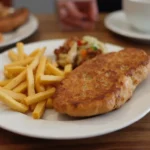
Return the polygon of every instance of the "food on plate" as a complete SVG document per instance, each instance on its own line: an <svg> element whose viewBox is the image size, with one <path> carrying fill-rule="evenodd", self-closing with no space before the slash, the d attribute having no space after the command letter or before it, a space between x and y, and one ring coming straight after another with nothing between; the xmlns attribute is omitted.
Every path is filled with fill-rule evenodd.
<svg viewBox="0 0 150 150"><path fill-rule="evenodd" d="M89 58L73 70L75 64L71 61L63 66L63 69L58 68L57 63L54 62L49 58L44 55L46 48L38 48L29 54L26 54L24 48L24 44L20 42L16 44L17 51L10 50L8 53L11 63L4 65L4 73L5 79L0 82L0 102L4 103L10 108L16 111L24 113L28 112L32 112L32 117L35 119L41 119L46 109L54 108L57 111L61 113L76 117L83 117L92 116L109 112L120 107L131 98L133 93L136 88L148 75L150 68L150 57L142 50L131 48L125 49L118 52L106 53L106 49L100 50L100 45L96 42L99 47L99 51L104 51L98 53L89 59ZM95 42L91 42L91 37L83 37L85 39L93 44ZM77 47L77 43L73 42L73 47ZM105 45L101 44L101 49ZM69 56L72 56L69 51ZM104 55L97 55L102 53Z"/></svg>
<svg viewBox="0 0 150 150"><path fill-rule="evenodd" d="M22 25L26 22L29 16L29 12L28 9L24 8L19 8L21 9L18 9L13 12L8 14L8 15L1 17L0 18L0 32L8 32L12 31Z"/></svg>
<svg viewBox="0 0 150 150"><path fill-rule="evenodd" d="M61 70L54 65L44 54L46 48L39 48L35 50L29 54L26 54L24 50L24 44L22 43L17 43L17 53L12 50L8 51L8 56L12 62L10 64L6 64L4 67L4 74L6 78L2 81L0 81L0 101L2 102L12 109L20 112L25 113L29 111L32 111L32 117L36 119L40 119L43 115L45 111L46 108L51 109L49 108L53 108L52 103L52 98L51 98L55 91L56 83L60 82L65 76L66 74L68 75L72 70L72 65L70 64L64 68L67 68L65 72L65 70ZM46 72L47 74L44 73Z"/></svg>
<svg viewBox="0 0 150 150"><path fill-rule="evenodd" d="M23 60L24 58L24 54L23 43L19 42L18 44L17 42L18 55L18 60Z"/></svg>
<svg viewBox="0 0 150 150"><path fill-rule="evenodd" d="M79 117L92 116L109 112L122 106L125 102L131 98L133 93L136 88L148 75L150 67L150 60L148 55L142 50L132 48L128 48L119 52L114 52L103 55L99 55L92 59L87 61L78 67L74 70L59 84L53 97L53 106L58 112L72 116Z"/></svg>
<svg viewBox="0 0 150 150"><path fill-rule="evenodd" d="M46 101L42 101L38 103L35 108L32 115L34 117L32 118L39 119L40 118L44 111L46 106Z"/></svg>
<svg viewBox="0 0 150 150"><path fill-rule="evenodd" d="M0 18L3 17L5 17L9 15L9 7L4 6L0 1Z"/></svg>
<svg viewBox="0 0 150 150"><path fill-rule="evenodd" d="M52 101L52 99L50 97L46 102L46 108L53 108Z"/></svg>
<svg viewBox="0 0 150 150"><path fill-rule="evenodd" d="M64 67L64 71L65 75L69 74L73 69L71 64L69 64Z"/></svg>
<svg viewBox="0 0 150 150"><path fill-rule="evenodd" d="M13 61L17 61L18 60L18 56L17 55L13 50L9 50L8 55L12 62Z"/></svg>
<svg viewBox="0 0 150 150"><path fill-rule="evenodd" d="M21 93L17 93L10 90L8 90L2 87L0 87L0 91L2 91L10 96L16 100L16 101L21 102L23 98L24 99L26 96L26 95Z"/></svg>
<svg viewBox="0 0 150 150"><path fill-rule="evenodd" d="M29 96L35 95L35 89L34 86L35 84L34 81L35 83L34 78L33 69L31 67L27 67L27 84L28 90L27 88L28 92L27 90L28 97Z"/></svg>
<svg viewBox="0 0 150 150"><path fill-rule="evenodd" d="M3 42L4 39L2 33L0 33L0 43Z"/></svg>
<svg viewBox="0 0 150 150"><path fill-rule="evenodd" d="M12 80L10 79L5 79L7 80L0 81L0 86L4 86L10 82Z"/></svg>
<svg viewBox="0 0 150 150"><path fill-rule="evenodd" d="M23 81L25 82L22 82L13 89L12 91L19 93L23 93L26 92L27 88L27 81Z"/></svg>
<svg viewBox="0 0 150 150"><path fill-rule="evenodd" d="M98 54L102 54L106 52L107 52L105 45L100 41L94 37L90 36L83 36L82 38L74 37L67 40L64 44L54 51L56 56L57 62L59 66L60 67L64 68L67 64L72 64L73 68L77 67L85 61L94 57Z"/></svg>
<svg viewBox="0 0 150 150"><path fill-rule="evenodd" d="M4 92L0 90L0 100L12 109L17 111L22 112L24 113L28 111L28 107L25 105L21 103L20 103L16 100L11 97L11 96Z"/></svg>

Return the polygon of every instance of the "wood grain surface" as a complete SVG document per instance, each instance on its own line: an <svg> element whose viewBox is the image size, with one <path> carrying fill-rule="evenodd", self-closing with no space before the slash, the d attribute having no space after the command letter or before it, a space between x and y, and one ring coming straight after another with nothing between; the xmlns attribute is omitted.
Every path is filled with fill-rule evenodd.
<svg viewBox="0 0 150 150"><path fill-rule="evenodd" d="M55 150L108 150L150 150L150 114L149 114L139 121L128 127L119 131L102 136L91 138L79 140L45 140L26 137L19 135L0 129L0 150L30 150L34 149ZM77 36L90 35L98 37L102 41L111 43L126 47L132 47L141 48L145 50L146 52L150 54L150 45L142 43L138 41L125 38L115 34L107 30L104 26L103 20L106 14L100 14L99 21L97 22L95 31L90 32L86 31L72 32L64 32L60 31L58 27L58 23L56 17L52 15L39 15L37 16L39 20L40 25L38 31L32 36L24 41L26 43L44 40L50 39L63 38L67 38L73 36Z"/></svg>

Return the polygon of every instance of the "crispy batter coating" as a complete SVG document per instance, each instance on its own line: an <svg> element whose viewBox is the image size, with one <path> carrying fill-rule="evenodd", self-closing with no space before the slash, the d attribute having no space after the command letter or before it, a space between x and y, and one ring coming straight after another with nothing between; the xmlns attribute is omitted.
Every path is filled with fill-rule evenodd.
<svg viewBox="0 0 150 150"><path fill-rule="evenodd" d="M129 99L130 99L134 91L138 84L144 80L147 76L149 71L150 65L150 60L148 55L142 50L132 48L128 48L119 52L114 52L107 54L103 55L99 55L92 59L84 63L80 66L71 72L58 86L55 93L53 101L53 105L56 110L61 113L67 114L71 116L79 117L92 116L105 113L111 111L120 107Z"/></svg>

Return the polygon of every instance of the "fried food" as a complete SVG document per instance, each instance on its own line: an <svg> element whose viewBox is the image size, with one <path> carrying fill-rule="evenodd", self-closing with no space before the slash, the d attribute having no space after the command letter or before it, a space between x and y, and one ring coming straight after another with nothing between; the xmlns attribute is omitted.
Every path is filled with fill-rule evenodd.
<svg viewBox="0 0 150 150"><path fill-rule="evenodd" d="M4 6L0 1L0 19L1 17L5 17L5 16L9 15L9 7Z"/></svg>
<svg viewBox="0 0 150 150"><path fill-rule="evenodd" d="M51 98L55 91L55 86L64 78L65 72L56 67L56 64L53 63L50 58L44 56L45 51L47 47L39 48L35 49L34 51L29 54L26 54L24 48L25 48L23 43L20 42L16 44L17 48L17 50L15 53L12 49L8 53L8 57L10 58L11 62L10 64L4 65L4 76L5 76L4 80L0 81L0 101L2 102L10 108L16 111L23 112L21 113L26 113L28 110L32 112L32 117L35 119L40 119L43 115L45 113L46 109L51 109L53 108L52 103L52 98ZM70 65L67 66L69 67L65 66L66 70L66 73L68 73L72 70ZM45 74L45 72L48 72L48 75ZM42 79L45 78L44 80Z"/></svg>
<svg viewBox="0 0 150 150"><path fill-rule="evenodd" d="M1 87L0 86L0 91L4 92L5 93L15 99L16 101L21 102L22 100L22 99L26 98L26 95L21 93L17 93L13 91L5 89Z"/></svg>
<svg viewBox="0 0 150 150"><path fill-rule="evenodd" d="M19 60L14 62L10 64L5 65L5 68L12 66L25 66L32 62L32 60L35 58L31 57L29 57L23 60Z"/></svg>
<svg viewBox="0 0 150 150"><path fill-rule="evenodd" d="M28 9L24 8L21 8L15 11L15 12L8 15L4 17L0 18L0 32L8 32L12 31L20 26L26 22L29 16L29 12Z"/></svg>
<svg viewBox="0 0 150 150"><path fill-rule="evenodd" d="M44 74L46 62L46 57L43 56L43 58L42 56L39 62L39 65L38 65L35 77L35 87L37 92L41 92L46 90L45 89L44 86L40 84L40 76Z"/></svg>
<svg viewBox="0 0 150 150"><path fill-rule="evenodd" d="M62 76L46 75L41 75L40 80L40 82L44 85L49 85L53 83L57 83L61 81L64 77Z"/></svg>
<svg viewBox="0 0 150 150"><path fill-rule="evenodd" d="M20 42L18 42L17 45L18 54L18 58L19 60L23 60L24 58L24 44Z"/></svg>
<svg viewBox="0 0 150 150"><path fill-rule="evenodd" d="M150 59L148 55L144 51L137 49L132 48L128 48L119 52L115 52L104 55L99 55L92 59L84 63L73 71L60 83L56 89L56 92L53 97L53 105L56 110L61 113L67 114L71 116L79 117L92 116L109 112L113 110L121 107L125 102L131 98L134 91L139 84L147 77L150 67Z"/></svg>
<svg viewBox="0 0 150 150"><path fill-rule="evenodd" d="M20 103L7 94L2 91L0 91L0 100L12 109L19 112L23 112L24 113L28 111L28 107L25 105L21 103Z"/></svg>
<svg viewBox="0 0 150 150"><path fill-rule="evenodd" d="M52 99L50 97L48 100L47 98L46 104L46 108L52 108L53 107L52 103Z"/></svg>
<svg viewBox="0 0 150 150"><path fill-rule="evenodd" d="M28 89L27 93L28 91L28 96L34 95L35 94L35 90L34 86L35 88L35 83L34 78L33 69L30 67L28 67L27 70L27 85Z"/></svg>
<svg viewBox="0 0 150 150"><path fill-rule="evenodd" d="M64 72L62 71L61 70L50 63L47 63L46 67L48 71L49 70L53 75L60 76L64 76Z"/></svg>
<svg viewBox="0 0 150 150"><path fill-rule="evenodd" d="M0 81L0 86L4 86L10 82L11 80L12 79L8 79Z"/></svg>
<svg viewBox="0 0 150 150"><path fill-rule="evenodd" d="M17 55L14 51L10 50L8 53L8 55L11 61L17 61L18 60L18 56Z"/></svg>
<svg viewBox="0 0 150 150"><path fill-rule="evenodd" d="M25 82L20 83L18 86L13 89L13 91L18 93L25 92L27 88L27 81L23 81Z"/></svg>
<svg viewBox="0 0 150 150"><path fill-rule="evenodd" d="M46 104L46 101L41 101L43 102L39 102L36 106L32 114L33 118L36 119L40 119L42 116L44 112Z"/></svg>
<svg viewBox="0 0 150 150"><path fill-rule="evenodd" d="M65 75L69 74L72 70L72 64L69 64L65 66L64 69Z"/></svg>
<svg viewBox="0 0 150 150"><path fill-rule="evenodd" d="M24 99L26 104L29 105L31 105L42 101L47 99L54 94L55 90L55 88L52 88L43 92L40 92L34 95L30 96L28 96L28 97Z"/></svg>
<svg viewBox="0 0 150 150"><path fill-rule="evenodd" d="M24 71L19 74L19 75L12 79L9 83L4 86L4 88L11 90L21 83L21 82L25 81L26 77L26 70L24 70Z"/></svg>
<svg viewBox="0 0 150 150"><path fill-rule="evenodd" d="M0 43L4 41L4 39L2 33L0 33Z"/></svg>

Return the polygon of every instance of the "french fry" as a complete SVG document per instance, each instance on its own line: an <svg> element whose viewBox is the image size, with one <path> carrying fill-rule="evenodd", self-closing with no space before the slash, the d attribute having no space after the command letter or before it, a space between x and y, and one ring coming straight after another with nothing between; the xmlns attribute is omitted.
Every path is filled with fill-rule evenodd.
<svg viewBox="0 0 150 150"><path fill-rule="evenodd" d="M26 104L29 105L30 105L41 102L42 101L47 99L54 94L55 90L55 88L52 88L46 91L42 92L41 92L31 96L29 96L24 99Z"/></svg>
<svg viewBox="0 0 150 150"><path fill-rule="evenodd" d="M37 104L33 104L31 105L30 106L30 110L33 111L34 111L35 108Z"/></svg>
<svg viewBox="0 0 150 150"><path fill-rule="evenodd" d="M43 87L40 83L40 76L44 74L45 67L46 63L46 57L42 56L44 57L41 57L38 67L36 72L35 79L35 83L36 91L39 92L45 91L44 85Z"/></svg>
<svg viewBox="0 0 150 150"><path fill-rule="evenodd" d="M24 55L24 59L28 57L28 56L25 52Z"/></svg>
<svg viewBox="0 0 150 150"><path fill-rule="evenodd" d="M46 49L45 47L40 51L39 52L36 56L35 58L29 66L34 70L35 70L39 63L40 58L42 57Z"/></svg>
<svg viewBox="0 0 150 150"><path fill-rule="evenodd" d="M8 73L15 74L15 75L20 73L24 70L25 70L26 67L18 66L11 66L6 69L8 72Z"/></svg>
<svg viewBox="0 0 150 150"><path fill-rule="evenodd" d="M23 60L24 58L24 44L22 42L18 42L17 44L18 56L18 60Z"/></svg>
<svg viewBox="0 0 150 150"><path fill-rule="evenodd" d="M51 63L54 67L58 67L58 63L56 61L52 61L52 63Z"/></svg>
<svg viewBox="0 0 150 150"><path fill-rule="evenodd" d="M60 82L68 73L72 71L72 65L66 65L63 71L59 69L56 62L51 60L50 58L43 56L46 48L45 47L41 49L40 48L36 49L31 53L28 56L24 51L24 44L20 42L17 45L18 54L12 51L12 50L8 52L8 56L12 61L13 62L9 64L4 66L4 74L6 78L10 78L9 80L5 79L4 81L0 81L0 101L1 101L9 107L14 110L25 113L26 112L30 109L30 111L33 111L32 116L35 119L40 119L43 115L45 111L46 108L53 108L52 100L51 97L54 93L55 92L54 83Z"/></svg>
<svg viewBox="0 0 150 150"><path fill-rule="evenodd" d="M43 115L45 109L46 101L42 101L38 103L35 108L32 114L33 118L36 119L40 119Z"/></svg>
<svg viewBox="0 0 150 150"><path fill-rule="evenodd" d="M24 70L24 71L19 74L19 75L12 79L9 83L4 86L4 88L9 89L10 89L10 90L14 88L26 79L26 70Z"/></svg>
<svg viewBox="0 0 150 150"><path fill-rule="evenodd" d="M16 111L24 113L28 111L28 107L25 105L18 102L12 98L12 97L5 93L1 91L0 92L0 100L12 109Z"/></svg>
<svg viewBox="0 0 150 150"><path fill-rule="evenodd" d="M28 91L28 96L31 96L35 94L35 87L34 78L33 71L31 67L28 67L27 70L27 79L28 87L27 85L28 89L27 87ZM33 110L34 110L34 109L36 106L36 104L32 104L34 105L31 105L30 109Z"/></svg>
<svg viewBox="0 0 150 150"><path fill-rule="evenodd" d="M47 66L47 64L46 62L45 70L44 74L47 75L52 75L52 73Z"/></svg>
<svg viewBox="0 0 150 150"><path fill-rule="evenodd" d="M9 57L11 61L17 61L18 60L18 56L17 55L14 51L10 50L9 52L8 50L8 57Z"/></svg>
<svg viewBox="0 0 150 150"><path fill-rule="evenodd" d="M13 91L19 93L21 93L25 91L26 91L27 87L27 81L25 81L21 83L16 87L11 91Z"/></svg>
<svg viewBox="0 0 150 150"><path fill-rule="evenodd" d="M8 89L12 90L11 89L15 88L15 87L26 79L26 69L17 76L11 80L8 84L3 87L7 89ZM39 53L38 57L37 55L36 57L29 66L30 67L34 70L37 66L39 62L40 57L44 54L45 50L45 48L43 48Z"/></svg>
<svg viewBox="0 0 150 150"><path fill-rule="evenodd" d="M26 95L21 93L17 93L10 90L5 89L1 87L0 86L0 91L4 92L5 93L10 96L17 101L20 102L22 101L22 99L26 98Z"/></svg>
<svg viewBox="0 0 150 150"><path fill-rule="evenodd" d="M0 81L0 86L4 86L10 82L12 80L10 79L5 79L7 80Z"/></svg>
<svg viewBox="0 0 150 150"><path fill-rule="evenodd" d="M35 50L29 54L29 57L34 57L39 53L40 49L39 48Z"/></svg>
<svg viewBox="0 0 150 150"><path fill-rule="evenodd" d="M53 108L52 101L51 97L50 99L49 97L46 102L46 108Z"/></svg>
<svg viewBox="0 0 150 150"><path fill-rule="evenodd" d="M0 43L4 41L4 37L2 33L0 33Z"/></svg>
<svg viewBox="0 0 150 150"><path fill-rule="evenodd" d="M13 62L10 64L4 66L5 69L9 68L7 67L16 66L25 66L31 63L32 62L34 58L33 57L30 57L26 58L26 59Z"/></svg>
<svg viewBox="0 0 150 150"><path fill-rule="evenodd" d="M34 79L33 71L31 67L28 67L27 70L27 82L28 92L28 96L34 95L35 93Z"/></svg>
<svg viewBox="0 0 150 150"><path fill-rule="evenodd" d="M47 65L47 69L51 71L50 72L54 75L59 76L64 76L63 70L62 72L59 68L58 68L49 63L45 64Z"/></svg>
<svg viewBox="0 0 150 150"><path fill-rule="evenodd" d="M53 87L53 85L47 84L49 85L44 85L45 89L47 90Z"/></svg>
<svg viewBox="0 0 150 150"><path fill-rule="evenodd" d="M28 96L34 95L35 93L34 79L33 71L31 67L28 67L27 70L27 81L28 87L27 85L28 92ZM36 105L37 104L34 104L30 106L30 109L33 110L34 110L34 109ZM24 98L22 102L25 103L24 100Z"/></svg>
<svg viewBox="0 0 150 150"><path fill-rule="evenodd" d="M44 53L46 48L45 47L37 53L36 57L32 63L31 62L30 66L33 70L36 69L37 65L38 66L40 59ZM34 109L36 105L37 104L33 104L33 106L32 104L30 108L32 109L30 110L34 110Z"/></svg>
<svg viewBox="0 0 150 150"><path fill-rule="evenodd" d="M8 79L12 79L14 77L13 74L9 73L5 68L4 70L4 76Z"/></svg>
<svg viewBox="0 0 150 150"><path fill-rule="evenodd" d="M47 57L47 63L52 63L52 59L49 57Z"/></svg>
<svg viewBox="0 0 150 150"><path fill-rule="evenodd" d="M69 64L65 66L64 71L65 75L69 74L72 70L72 64Z"/></svg>
<svg viewBox="0 0 150 150"><path fill-rule="evenodd" d="M63 76L59 76L49 75L41 75L40 78L40 82L43 84L47 84L59 82L64 78Z"/></svg>

